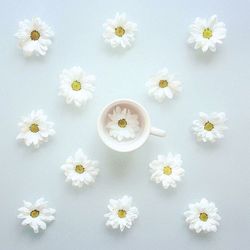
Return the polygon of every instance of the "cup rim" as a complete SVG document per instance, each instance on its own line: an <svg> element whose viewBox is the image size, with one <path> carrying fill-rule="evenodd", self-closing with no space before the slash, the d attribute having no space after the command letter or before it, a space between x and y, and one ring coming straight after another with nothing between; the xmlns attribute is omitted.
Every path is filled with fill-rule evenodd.
<svg viewBox="0 0 250 250"><path fill-rule="evenodd" d="M119 152L130 152L135 150L142 146L146 141L148 138L150 134L151 122L150 117L147 111L141 104L134 100L126 98L119 98L121 99L116 99L104 106L99 115L97 121L97 128L98 134L104 144L113 150ZM144 113L143 116L145 120L147 120L148 123L146 131L144 136L141 140L140 143L136 144L132 147L132 146L122 149L117 149L117 148L113 146L113 144L108 142L105 138L104 136L102 122L101 122L103 115L105 112L109 107L118 105L118 104L122 102L126 102L138 107L144 112L141 113Z"/></svg>

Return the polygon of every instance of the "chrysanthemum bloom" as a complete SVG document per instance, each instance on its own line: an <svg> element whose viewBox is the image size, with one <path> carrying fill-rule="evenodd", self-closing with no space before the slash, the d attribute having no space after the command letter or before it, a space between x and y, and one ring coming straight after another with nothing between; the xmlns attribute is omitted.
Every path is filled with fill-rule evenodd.
<svg viewBox="0 0 250 250"><path fill-rule="evenodd" d="M222 44L222 40L226 37L226 30L225 25L223 22L219 22L217 21L217 17L218 16L214 15L207 20L205 19L199 18L199 17L195 19L194 23L190 26L190 35L188 39L188 43L195 43L194 48L197 49L201 48L203 52L205 52L209 49L214 52L216 51L216 45L217 43Z"/></svg>
<svg viewBox="0 0 250 250"><path fill-rule="evenodd" d="M25 56L29 56L33 55L33 54L37 56L41 55L45 55L48 49L52 42L51 39L54 35L54 34L51 28L44 22L39 18L35 17L30 20L25 19L24 21L20 21L19 24L19 29L17 33L15 35L18 39L19 43L19 47L22 49Z"/></svg>
<svg viewBox="0 0 250 250"><path fill-rule="evenodd" d="M166 98L172 99L176 94L182 90L182 86L180 81L176 80L173 74L169 74L168 70L165 68L159 71L153 76L152 76L146 84L147 89L148 88L148 95L154 97L155 100L159 102L163 102Z"/></svg>
<svg viewBox="0 0 250 250"><path fill-rule="evenodd" d="M218 113L215 112L210 114L211 115L201 112L200 111L199 116L200 116L198 120L193 121L193 125L192 129L197 138L198 141L208 142L215 142L216 140L224 137L224 132L227 128L225 125L226 117L225 113L222 112Z"/></svg>
<svg viewBox="0 0 250 250"><path fill-rule="evenodd" d="M161 183L164 189L166 189L170 186L174 188L176 187L177 183L177 182L181 181L181 178L184 174L184 170L185 169L181 168L182 164L181 155L179 154L173 155L173 154L169 152L167 156L162 155L158 155L157 160L154 160L149 164L150 168L151 176L151 180L157 183L157 184Z"/></svg>
<svg viewBox="0 0 250 250"><path fill-rule="evenodd" d="M131 228L133 222L138 216L138 210L136 207L132 206L132 197L124 196L118 200L110 199L108 207L109 211L108 213L103 216L107 218L106 226L110 226L114 229L120 228L121 232L122 231L126 228Z"/></svg>
<svg viewBox="0 0 250 250"><path fill-rule="evenodd" d="M130 47L135 39L135 33L137 30L137 26L134 22L127 21L126 14L121 14L117 13L114 19L109 19L103 24L104 30L103 36L105 41L105 42L109 43L112 47L116 47L120 46L124 48L129 47Z"/></svg>
<svg viewBox="0 0 250 250"><path fill-rule="evenodd" d="M140 128L139 125L138 117L136 114L132 114L130 110L125 108L121 110L120 106L116 106L112 113L108 114L109 120L106 126L109 131L110 136L111 136L118 140L119 141L121 141L125 139L133 139L137 136L136 135Z"/></svg>
<svg viewBox="0 0 250 250"><path fill-rule="evenodd" d="M196 233L200 233L201 231L206 232L216 232L219 225L219 220L221 220L221 217L217 214L218 210L213 202L209 202L205 199L204 198L199 202L189 205L189 210L184 213L185 217L186 217L186 221L189 225L189 229L192 230L196 231Z"/></svg>
<svg viewBox="0 0 250 250"><path fill-rule="evenodd" d="M95 88L94 84L96 79L94 75L89 75L85 72L83 71L81 67L73 67L70 69L64 69L60 76L60 81L59 94L60 96L64 96L67 104L73 103L78 107L82 106L88 102L89 100L93 98L93 93L95 89Z"/></svg>
<svg viewBox="0 0 250 250"><path fill-rule="evenodd" d="M43 110L39 110L35 111L32 111L30 115L26 117L23 117L21 122L18 124L21 130L16 139L23 140L27 147L28 146L32 145L36 148L39 148L40 144L48 141L49 136L51 136L55 134L55 130L53 129L54 125L54 123L47 121L47 117L44 113Z"/></svg>
<svg viewBox="0 0 250 250"><path fill-rule="evenodd" d="M48 207L48 202L46 201L42 198L40 198L33 204L29 202L23 200L24 206L18 209L19 213L18 218L23 220L21 224L24 226L28 225L33 229L34 233L38 233L40 227L42 230L46 230L46 222L50 222L56 219L54 215L56 211L55 209L49 208Z"/></svg>
<svg viewBox="0 0 250 250"><path fill-rule="evenodd" d="M99 172L99 168L98 167L97 169L98 161L89 160L85 154L83 153L82 149L78 149L75 154L74 157L70 156L66 161L66 163L61 166L62 171L63 170L66 177L66 182L72 182L72 185L80 188L84 185L88 185L95 182L96 176L97 176Z"/></svg>

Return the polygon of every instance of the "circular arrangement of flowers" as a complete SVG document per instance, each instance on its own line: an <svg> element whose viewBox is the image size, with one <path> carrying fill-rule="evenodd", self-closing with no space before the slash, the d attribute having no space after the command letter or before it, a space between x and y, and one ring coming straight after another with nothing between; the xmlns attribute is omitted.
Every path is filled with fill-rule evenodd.
<svg viewBox="0 0 250 250"><path fill-rule="evenodd" d="M132 225L134 220L138 218L139 213L137 207L133 206L132 203L132 197L126 196L126 195L121 198L116 200L114 199L110 199L108 207L109 212L104 215L107 219L106 226L109 226L115 229L119 228L121 232L122 231L126 228L130 229Z"/></svg>
<svg viewBox="0 0 250 250"><path fill-rule="evenodd" d="M186 218L186 221L189 225L189 230L193 230L197 233L204 232L216 232L219 225L219 220L221 220L221 218L217 212L218 212L218 210L213 202L209 202L204 198L199 202L189 205L189 210L187 210L184 214Z"/></svg>
<svg viewBox="0 0 250 250"><path fill-rule="evenodd" d="M168 153L167 157L163 155L158 155L157 160L154 160L149 164L150 168L151 176L151 180L158 184L161 183L164 189L171 187L175 188L177 186L177 182L181 182L181 178L184 174L184 170L185 169L181 168L182 164L181 155L178 154L174 155L172 153Z"/></svg>
<svg viewBox="0 0 250 250"><path fill-rule="evenodd" d="M119 47L125 48L131 46L135 39L135 33L137 30L137 24L132 22L128 21L125 13L121 14L117 13L114 19L109 19L103 24L104 30L103 37L105 42L110 44L112 48Z"/></svg>
<svg viewBox="0 0 250 250"><path fill-rule="evenodd" d="M208 114L201 112L199 114L199 119L194 121L193 120L193 125L192 129L197 138L198 141L207 142L214 142L218 139L220 139L224 137L224 132L227 128L226 124L225 126L226 117L225 113L221 112L219 113L215 112L211 114Z"/></svg>
<svg viewBox="0 0 250 250"><path fill-rule="evenodd" d="M38 56L40 55L44 56L47 52L48 49L52 42L51 40L54 35L54 33L50 27L38 17L36 17L31 20L29 20L25 19L24 21L20 21L19 24L19 29L17 33L15 34L18 40L19 46L22 50L24 55L26 56L30 56L34 55Z"/></svg>
<svg viewBox="0 0 250 250"><path fill-rule="evenodd" d="M72 182L72 185L80 188L84 186L85 185L87 186L95 182L96 176L97 176L99 172L99 168L97 168L98 162L98 161L89 160L85 154L84 154L82 149L78 149L74 155L74 157L70 156L66 161L66 163L61 166L61 168L64 172L65 177L66 175L66 182Z"/></svg>
<svg viewBox="0 0 250 250"><path fill-rule="evenodd" d="M69 104L73 103L78 107L85 105L89 100L93 98L93 95L95 88L94 84L96 79L94 75L88 75L86 72L85 73L81 67L73 67L70 69L64 69L62 73L60 74L60 78L59 95L65 97L66 103Z"/></svg>
<svg viewBox="0 0 250 250"><path fill-rule="evenodd" d="M94 96L96 76L86 73L79 65L68 69L64 69L59 76L59 96L64 97L67 104L73 104L78 107L84 106ZM15 35L18 40L18 45L25 56L40 55L44 56L52 43L54 33L50 27L37 16L29 20L20 21L18 30ZM217 44L221 44L226 35L225 23L217 21L218 16L214 15L208 19L196 18L190 29L188 43L193 44L195 49L200 49L204 52L210 51L215 52ZM55 134L54 124L48 120L43 110L39 109L22 118L18 125L20 129L16 139L20 140L27 146L33 146L37 149L44 142L48 142L49 138ZM99 172L98 161L89 159L80 147L73 156L69 156L61 167L64 174L66 182L70 182L73 186L81 188L94 183ZM169 152L167 155L158 155L156 159L148 163L152 181L161 185L164 189L175 188L184 175L181 154L173 154ZM107 116L106 128L110 137L121 143L125 140L131 140L135 139L140 130L139 116L128 108L117 106ZM204 232L216 232L221 218L214 203L203 198L200 202L189 205L189 209L184 213L185 219L190 229L197 233ZM125 13L117 13L113 19L108 19L103 25L103 40L113 48L119 47L124 48L131 47L135 40L135 35L137 31L137 24L128 20ZM104 215L106 219L106 226L122 231L126 228L130 229L139 215L138 208L133 205L132 197L126 195L118 199L109 199L108 212ZM48 202L41 198L33 203L23 200L23 206L18 209L18 218L22 220L21 224L32 228L34 233L38 233L40 229L45 230L48 223L55 220L55 209L48 207ZM192 130L198 141L207 142L214 142L224 137L224 132L227 128L226 124L226 115L222 112L214 112L209 114L200 111L198 119L193 121ZM182 91L182 84L174 75L169 73L168 68L163 68L151 77L146 84L148 94L161 104L166 99L172 99Z"/></svg>
<svg viewBox="0 0 250 250"><path fill-rule="evenodd" d="M23 206L18 209L19 213L17 218L22 219L22 223L20 223L24 226L29 226L33 229L34 233L38 233L40 228L45 231L47 227L46 223L53 221L55 218L54 213L55 215L56 210L48 207L48 202L43 199L45 198L39 198L33 205L32 203L27 201L23 201Z"/></svg>
<svg viewBox="0 0 250 250"><path fill-rule="evenodd" d="M190 36L188 39L188 43L195 43L194 48L196 49L200 49L204 52L210 50L213 52L217 51L216 50L216 45L217 43L222 44L222 40L226 37L226 31L225 24L222 22L218 22L217 17L218 16L214 15L208 19L204 19L197 17L194 22L190 27Z"/></svg>
<svg viewBox="0 0 250 250"><path fill-rule="evenodd" d="M173 74L169 74L168 69L164 68L156 73L154 76L152 76L146 84L148 91L149 96L153 96L155 100L159 102L163 102L166 98L171 99L173 99L176 94L182 90L182 86L180 81L176 80Z"/></svg>
<svg viewBox="0 0 250 250"><path fill-rule="evenodd" d="M19 122L20 132L17 137L16 139L21 140L25 143L26 147L27 146L33 145L35 148L39 148L40 144L44 142L48 142L49 137L55 134L55 130L53 129L54 125L54 123L47 121L47 117L44 113L43 110L39 110L35 111L32 111L30 115L23 117L21 122Z"/></svg>

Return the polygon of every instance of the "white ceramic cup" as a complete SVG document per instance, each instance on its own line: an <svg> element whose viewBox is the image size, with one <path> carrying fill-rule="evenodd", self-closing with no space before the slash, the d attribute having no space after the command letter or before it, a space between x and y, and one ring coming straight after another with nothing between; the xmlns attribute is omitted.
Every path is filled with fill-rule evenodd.
<svg viewBox="0 0 250 250"><path fill-rule="evenodd" d="M164 137L167 133L165 131L151 126L151 121L148 113L144 107L135 101L128 99L119 99L114 101L106 106L104 108L101 112L97 121L97 127L98 133L103 142L110 148L115 151L122 152L128 152L133 151L140 147L145 143L148 138L150 134L160 137ZM122 109L125 108L129 109L133 114L137 114L139 122L140 130L137 135L134 139L130 140L119 141L109 135L109 132L105 125L109 122L108 114L111 114L113 110L116 106L120 106Z"/></svg>

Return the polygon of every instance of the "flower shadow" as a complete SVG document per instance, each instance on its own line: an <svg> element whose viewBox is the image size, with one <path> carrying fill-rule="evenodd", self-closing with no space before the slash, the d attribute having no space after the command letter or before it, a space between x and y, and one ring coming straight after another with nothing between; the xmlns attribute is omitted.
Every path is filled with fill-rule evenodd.
<svg viewBox="0 0 250 250"><path fill-rule="evenodd" d="M110 56L119 57L132 49L133 46L125 48L123 48L119 46L115 48L111 47L110 45L106 43L102 40L101 42L100 40L100 47L102 51Z"/></svg>
<svg viewBox="0 0 250 250"><path fill-rule="evenodd" d="M199 49L200 50L194 50L196 49L192 48L192 45L188 44L187 43L187 48L188 58L194 58L192 59L197 60L201 63L207 64L212 62L217 59L216 58L220 56L221 52L219 51L222 49L218 48L219 49L215 52L207 51L208 52L203 52Z"/></svg>
<svg viewBox="0 0 250 250"><path fill-rule="evenodd" d="M38 56L34 55L28 56L24 56L22 50L21 50L18 48L16 48L16 55L25 61L24 62L24 63L29 64L46 64L52 57L52 51L49 51L45 54L47 55L41 56L43 55Z"/></svg>
<svg viewBox="0 0 250 250"><path fill-rule="evenodd" d="M106 227L105 232L106 230L109 235L110 236L115 240L124 240L124 237L130 237L131 234L134 229L135 226L136 228L136 224L140 223L139 222L137 218L133 223L134 224L130 227L132 228L126 228L122 231L121 232L119 228L115 229L114 229L110 227L104 226ZM104 223L105 225L105 222Z"/></svg>
<svg viewBox="0 0 250 250"><path fill-rule="evenodd" d="M185 187L185 176L183 176L181 182L178 182L176 188L168 187L170 188L166 189L163 188L161 182L160 184L156 184L156 183L150 180L148 181L152 182L149 184L153 186L152 187L162 198L175 199L177 195L182 193L182 191Z"/></svg>
<svg viewBox="0 0 250 250"><path fill-rule="evenodd" d="M204 148L205 150L209 150L213 151L220 146L221 142L220 140L217 141L212 143L210 142L201 142L195 139L195 144L200 147Z"/></svg>
<svg viewBox="0 0 250 250"><path fill-rule="evenodd" d="M29 225L25 226L20 225L20 220L19 222L20 232L21 233L23 237L28 237L30 239L35 241L42 238L44 236L45 230L40 229L39 232L40 233L34 233L32 227L31 229ZM47 227L49 227L49 224L47 224ZM47 229L48 231L48 228Z"/></svg>
<svg viewBox="0 0 250 250"><path fill-rule="evenodd" d="M188 231L189 236L196 239L196 240L201 242L202 244L202 242L206 244L208 244L209 241L214 241L214 237L213 237L215 233L212 232L208 233L204 232L196 233L196 232L189 229L187 223L186 225L185 220L183 220L183 225L184 223L183 227L184 225ZM204 242L205 240L206 242L206 243Z"/></svg>

